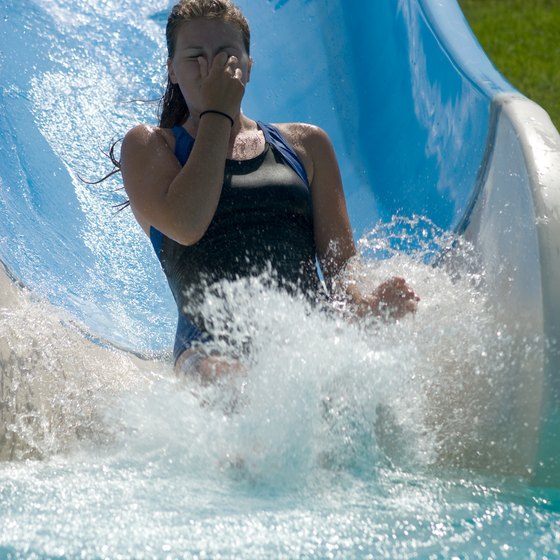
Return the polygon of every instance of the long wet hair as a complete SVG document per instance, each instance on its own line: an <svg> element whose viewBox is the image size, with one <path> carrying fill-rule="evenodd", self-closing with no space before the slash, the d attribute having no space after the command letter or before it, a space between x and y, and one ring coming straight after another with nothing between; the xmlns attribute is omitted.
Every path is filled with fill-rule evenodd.
<svg viewBox="0 0 560 560"><path fill-rule="evenodd" d="M240 29L247 54L250 55L250 30L247 20L239 7L230 0L180 0L172 9L167 20L166 31L166 42L169 60L174 57L177 38L180 27L185 23L201 18L221 20L233 24ZM178 84L173 84L168 75L165 91L159 102L158 117L160 128L170 128L184 124L189 116L189 110ZM113 170L99 181L100 182L121 171L120 161L115 154L116 146L122 139L112 144L107 154L114 166ZM116 206L120 211L129 205L129 200Z"/></svg>

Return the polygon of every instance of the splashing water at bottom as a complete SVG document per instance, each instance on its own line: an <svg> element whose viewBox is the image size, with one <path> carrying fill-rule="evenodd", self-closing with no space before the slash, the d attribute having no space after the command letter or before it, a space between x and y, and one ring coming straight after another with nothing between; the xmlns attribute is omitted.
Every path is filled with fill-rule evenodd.
<svg viewBox="0 0 560 560"><path fill-rule="evenodd" d="M520 351L514 334L496 323L479 274L471 273L472 255L464 245L441 267L426 265L425 246L410 257L397 252L380 261L365 260L360 281L364 289L372 289L390 275L404 276L421 298L417 313L397 322L349 322L340 315L327 314L270 287L259 279L227 284L206 301L214 316L216 328L226 328L238 347L252 340L245 375L207 388L175 377L168 363L143 362L118 351L99 348L81 337L58 312L21 294L17 305L0 312L2 333L1 440L4 463L0 465L0 557L146 557L349 558L527 557L551 553L560 539L559 497L553 491L540 495L516 477L515 435L516 392L512 383L530 351L530 342ZM375 232L361 244L363 254L379 248L379 232ZM504 480L479 470L509 474Z"/></svg>

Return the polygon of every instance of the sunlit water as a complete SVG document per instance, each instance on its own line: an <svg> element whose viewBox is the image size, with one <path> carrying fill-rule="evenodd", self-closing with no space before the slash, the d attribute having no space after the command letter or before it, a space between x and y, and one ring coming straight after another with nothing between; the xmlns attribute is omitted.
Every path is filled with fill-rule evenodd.
<svg viewBox="0 0 560 560"><path fill-rule="evenodd" d="M166 558L533 558L556 557L560 540L560 496L556 491L533 488L500 462L481 468L492 446L501 445L503 457L511 457L510 433L498 425L508 422L508 406L495 406L511 397L507 378L517 362L512 336L496 324L484 295L483 278L466 272L467 265L435 268L419 260L398 255L382 262L368 261L362 281L373 285L392 273L406 276L422 298L416 315L397 322L350 323L340 315L328 315L254 281L223 286L219 297L208 299L208 309L221 329L220 318L235 319L228 329L240 347L251 338L246 375L208 389L176 379L167 363L138 361L118 351L103 351L67 326L67 319L47 305L21 295L18 308L0 315L2 333L7 333L2 392L3 450L12 456L0 465L0 553L3 557ZM375 235L361 247L371 249Z"/></svg>
<svg viewBox="0 0 560 560"><path fill-rule="evenodd" d="M216 317L215 327L233 334L234 347L249 345L245 376L208 389L176 379L167 360L148 361L91 340L91 332L124 345L166 353L174 322L154 285L163 286L149 248L128 213L115 217L111 204L120 200L110 188L86 186L77 175L95 179L108 166L99 149L134 123L153 119L153 105L131 101L157 98L165 62L152 56L162 46L161 21L169 2L147 1L9 0L2 4L3 37L18 42L5 69L10 81L2 84L2 139L11 149L2 155L14 170L9 183L2 183L0 256L33 290L33 295L17 292L0 311L0 558L557 558L560 547L560 496L556 490L530 487L521 459L525 443L522 397L530 384L531 360L541 346L498 321L473 249L455 243L424 220L396 220L371 232L359 245L366 264L360 282L366 291L392 275L403 275L422 298L416 315L397 322L351 322L342 313L327 314L268 288L260 280L223 286L218 297L208 298L207 312ZM432 267L435 254L446 255Z"/></svg>

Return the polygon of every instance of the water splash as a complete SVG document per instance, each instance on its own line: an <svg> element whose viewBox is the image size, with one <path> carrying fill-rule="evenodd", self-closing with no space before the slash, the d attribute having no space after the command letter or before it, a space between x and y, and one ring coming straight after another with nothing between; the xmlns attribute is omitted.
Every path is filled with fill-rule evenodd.
<svg viewBox="0 0 560 560"><path fill-rule="evenodd" d="M499 466L494 457L515 454L511 422L511 379L523 360L514 351L514 334L495 323L491 305L484 293L484 273L469 271L475 257L470 248L455 243L437 268L428 263L421 251L407 255L395 250L390 258L374 261L365 256L372 245L379 242L379 228L359 243L364 259L360 282L365 290L394 275L405 276L421 298L417 314L396 322L349 322L342 313L326 313L270 287L267 277L229 283L210 293L205 305L218 332L227 329L235 349L246 349L246 375L207 387L174 377L169 364L139 361L124 353L95 346L70 327L69 316L22 294L17 305L1 311L3 377L2 394L3 448L12 459L40 458L44 461L1 464L4 535L0 543L24 554L151 556L230 553L238 557L325 556L331 552L362 557L371 549L379 556L413 558L421 549L428 554L444 543L464 549L481 527L495 538L496 519L503 519L503 532L512 530L505 517L499 490L488 485L441 479L442 465L515 471L507 460ZM56 512L73 531L66 533L50 522L41 536L34 536L36 525ZM456 525L468 509L478 525ZM539 549L548 551L554 544L549 538ZM435 236L433 242L448 245L449 239ZM493 522L484 519L484 510L493 512ZM531 353L529 340L522 351Z"/></svg>
<svg viewBox="0 0 560 560"><path fill-rule="evenodd" d="M120 426L131 424L123 433L145 434L160 426L154 441L168 433L178 441L188 433L189 456L220 462L230 457L254 480L297 480L327 465L369 473L386 461L415 466L443 463L514 470L519 467L513 423L519 423L517 378L525 372L535 341L526 340L520 347L514 332L497 323L484 289L484 274L477 265L472 247L432 228L428 237L416 218L407 223L402 218L374 230L359 243L363 266L358 281L364 292L373 291L379 283L394 275L404 276L421 298L417 314L395 322L349 320L343 313L325 311L273 288L265 277L222 284L208 292L203 311L212 319L215 338L211 351L244 355L245 378L211 387L178 387L169 365L145 361L144 367L165 379L157 390L128 354L100 349L68 327L70 321L48 305L23 297L20 307L0 315L5 341L2 403L5 457L49 456L66 449L66 440L111 440ZM437 267L429 263L435 247L447 247ZM403 228L418 232L421 243L402 236ZM380 248L391 256L379 261L368 257ZM106 413L118 399L128 403L124 410L118 406L107 418ZM160 410L155 406L159 390L162 401ZM173 406L174 415L163 414ZM400 247L390 245L395 237ZM405 241L407 253L399 249Z"/></svg>
<svg viewBox="0 0 560 560"><path fill-rule="evenodd" d="M134 357L123 352L100 347L83 336L72 317L24 291L14 289L15 296L8 307L0 308L0 329L2 335L0 349L0 459L18 459L50 457L66 450L78 440L101 442L110 437L110 431L101 420L101 410L110 404L112 398L126 390L149 382L149 377Z"/></svg>

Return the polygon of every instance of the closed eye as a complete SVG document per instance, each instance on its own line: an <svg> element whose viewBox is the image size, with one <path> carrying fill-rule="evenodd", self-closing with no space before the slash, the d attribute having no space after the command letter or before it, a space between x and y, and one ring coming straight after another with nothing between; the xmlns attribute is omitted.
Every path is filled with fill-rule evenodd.
<svg viewBox="0 0 560 560"><path fill-rule="evenodd" d="M216 50L215 55L225 52L229 58L229 56L235 56L240 58L241 54L238 48L230 45L225 45L220 47ZM201 49L197 48L195 49L191 47L183 52L184 57L189 60L195 60L200 57L204 57L206 56L205 52Z"/></svg>

